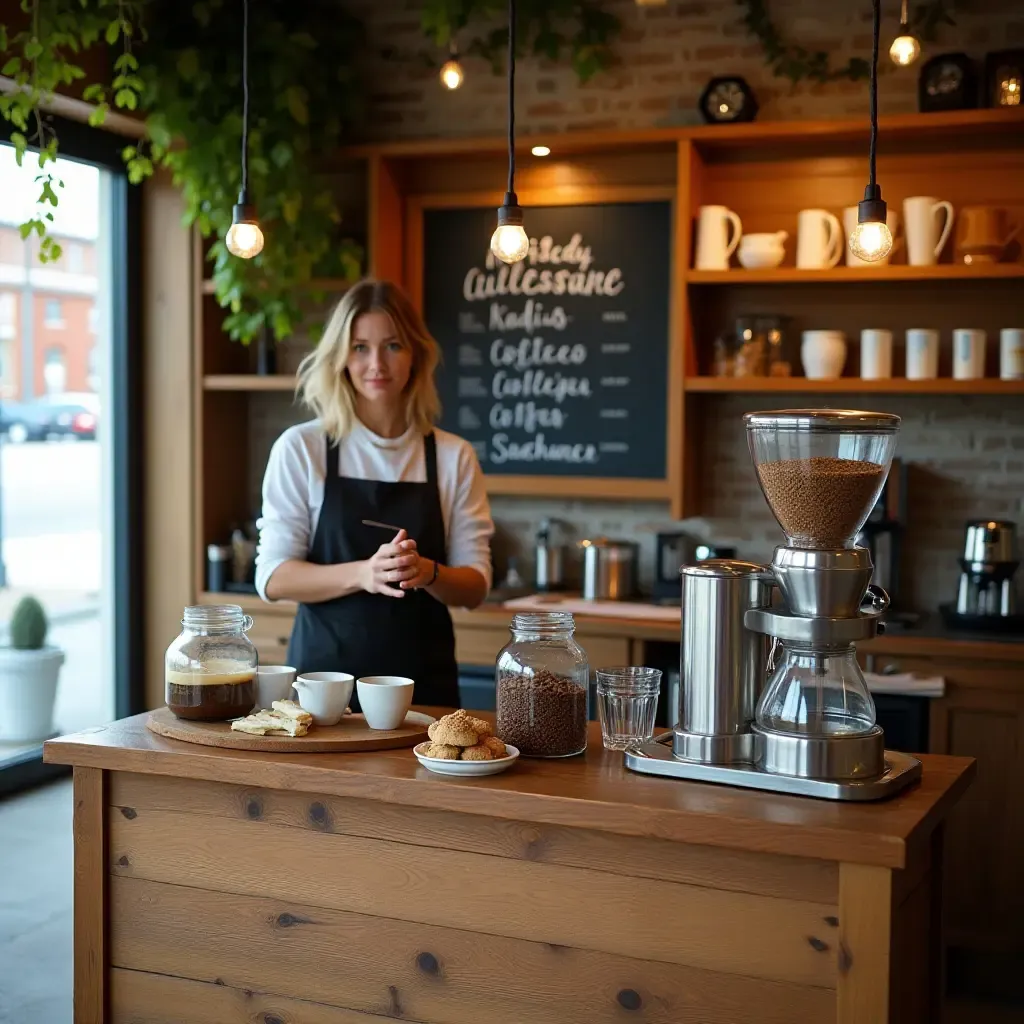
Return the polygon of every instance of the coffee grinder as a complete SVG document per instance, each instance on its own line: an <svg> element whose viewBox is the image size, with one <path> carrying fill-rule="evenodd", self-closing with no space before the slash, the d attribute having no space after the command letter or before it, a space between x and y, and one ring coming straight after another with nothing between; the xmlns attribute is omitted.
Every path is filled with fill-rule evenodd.
<svg viewBox="0 0 1024 1024"><path fill-rule="evenodd" d="M900 419L890 414L835 410L789 410L745 415L748 443L761 488L787 539L768 567L725 559L684 568L680 712L671 748L659 741L626 752L627 767L642 772L837 799L869 800L891 795L920 776L920 762L906 754L885 751L883 731L875 722L875 706L855 656L854 642L876 636L889 599L883 589L870 583L873 567L869 550L854 543L883 486L894 452Z"/></svg>

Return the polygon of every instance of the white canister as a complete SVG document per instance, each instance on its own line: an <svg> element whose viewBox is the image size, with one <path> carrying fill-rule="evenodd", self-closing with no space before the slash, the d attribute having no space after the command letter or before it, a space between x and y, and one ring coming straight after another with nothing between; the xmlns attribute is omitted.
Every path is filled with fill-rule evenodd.
<svg viewBox="0 0 1024 1024"><path fill-rule="evenodd" d="M807 379L832 379L841 377L846 358L847 347L844 333L836 330L810 330L802 332L801 353L801 360Z"/></svg>
<svg viewBox="0 0 1024 1024"><path fill-rule="evenodd" d="M906 330L906 378L914 380L933 379L938 376L939 337L938 329L919 329Z"/></svg>
<svg viewBox="0 0 1024 1024"><path fill-rule="evenodd" d="M863 329L861 333L861 379L889 379L892 375L893 334L889 329Z"/></svg>
<svg viewBox="0 0 1024 1024"><path fill-rule="evenodd" d="M1024 328L1003 328L1000 332L1000 378L1006 380L1024 380Z"/></svg>
<svg viewBox="0 0 1024 1024"><path fill-rule="evenodd" d="M985 377L985 363L986 331L977 329L954 329L953 334L953 378L961 380L979 379Z"/></svg>

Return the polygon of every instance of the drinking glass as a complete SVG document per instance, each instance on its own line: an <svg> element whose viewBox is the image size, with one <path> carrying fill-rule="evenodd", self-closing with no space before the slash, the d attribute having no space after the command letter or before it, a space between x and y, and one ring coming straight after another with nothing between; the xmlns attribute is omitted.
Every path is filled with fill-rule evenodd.
<svg viewBox="0 0 1024 1024"><path fill-rule="evenodd" d="M649 741L653 736L662 672L658 669L631 666L600 669L596 670L598 714L602 730L603 745L607 749L620 750Z"/></svg>

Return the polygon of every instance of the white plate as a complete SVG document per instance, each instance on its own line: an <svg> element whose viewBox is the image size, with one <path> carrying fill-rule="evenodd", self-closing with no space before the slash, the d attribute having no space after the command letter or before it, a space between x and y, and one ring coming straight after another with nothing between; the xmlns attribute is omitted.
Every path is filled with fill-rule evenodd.
<svg viewBox="0 0 1024 1024"><path fill-rule="evenodd" d="M430 746L430 742L423 742L413 748L414 754L422 765L429 770L443 775L479 777L500 773L511 767L519 757L519 749L506 743L506 748L509 753L503 758L486 761L466 761L427 757L423 752Z"/></svg>

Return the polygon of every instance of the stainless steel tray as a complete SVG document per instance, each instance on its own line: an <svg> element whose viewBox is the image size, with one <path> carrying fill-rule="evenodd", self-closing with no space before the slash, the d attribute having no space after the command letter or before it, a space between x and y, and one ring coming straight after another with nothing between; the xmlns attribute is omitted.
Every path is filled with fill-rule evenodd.
<svg viewBox="0 0 1024 1024"><path fill-rule="evenodd" d="M672 732L649 743L625 751L625 767L637 772L693 781L728 785L823 799L850 801L871 801L891 797L921 777L921 762L907 754L888 750L884 753L886 769L881 775L871 779L838 781L771 774L746 765L711 765L680 760L674 756L670 745Z"/></svg>

